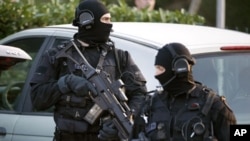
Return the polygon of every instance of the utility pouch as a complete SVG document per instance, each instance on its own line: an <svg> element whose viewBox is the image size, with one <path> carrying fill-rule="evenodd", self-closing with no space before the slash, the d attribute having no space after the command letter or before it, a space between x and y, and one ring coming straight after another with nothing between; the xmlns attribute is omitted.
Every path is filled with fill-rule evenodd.
<svg viewBox="0 0 250 141"><path fill-rule="evenodd" d="M81 121L72 119L60 118L58 118L56 123L58 130L59 130L63 132L76 133L85 133L88 129L89 124L86 122L82 120Z"/></svg>
<svg viewBox="0 0 250 141"><path fill-rule="evenodd" d="M166 126L166 124L161 122L159 123L153 122L152 124L148 124L150 125L146 127L146 133L149 138L153 140L165 140L170 137L169 136L167 133L168 133Z"/></svg>
<svg viewBox="0 0 250 141"><path fill-rule="evenodd" d="M87 106L87 102L86 97L78 97L71 93L69 94L65 94L60 97L60 99L59 104L62 105L69 105L73 107L81 107L83 108Z"/></svg>

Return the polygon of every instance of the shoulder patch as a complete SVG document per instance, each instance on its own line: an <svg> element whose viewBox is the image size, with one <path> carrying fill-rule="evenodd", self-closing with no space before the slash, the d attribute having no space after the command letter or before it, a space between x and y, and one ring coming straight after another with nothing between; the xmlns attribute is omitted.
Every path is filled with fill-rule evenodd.
<svg viewBox="0 0 250 141"><path fill-rule="evenodd" d="M50 63L53 64L55 64L56 57L55 56L59 51L66 47L69 42L68 40L64 40L66 41L62 41L61 44L58 45L49 49L46 51L47 55L50 59Z"/></svg>
<svg viewBox="0 0 250 141"><path fill-rule="evenodd" d="M48 55L55 55L57 52L66 47L66 46L69 42L67 39L66 41L62 41L60 44L49 49L46 51L50 54Z"/></svg>
<svg viewBox="0 0 250 141"><path fill-rule="evenodd" d="M228 103L227 102L226 97L224 96L220 96L220 99L231 112L232 110Z"/></svg>

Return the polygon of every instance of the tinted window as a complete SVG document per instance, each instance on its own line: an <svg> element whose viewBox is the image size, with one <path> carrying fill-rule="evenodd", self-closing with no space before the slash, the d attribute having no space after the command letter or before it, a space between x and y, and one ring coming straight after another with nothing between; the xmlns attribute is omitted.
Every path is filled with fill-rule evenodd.
<svg viewBox="0 0 250 141"><path fill-rule="evenodd" d="M237 113L250 113L250 109L245 107L250 107L250 82L249 84L250 76L250 53L220 53L222 54L217 53L217 54L206 56L200 57L202 56L196 56L197 63L194 67L194 71L195 79L200 81L217 91L221 95L225 96L228 101L228 103L233 110Z"/></svg>
<svg viewBox="0 0 250 141"><path fill-rule="evenodd" d="M1 73L0 82L0 96L1 94L0 100L1 98L0 104L0 108L3 110L15 110L18 99L21 92L30 68L31 68L32 61L25 61L27 62L22 62L17 64L9 69ZM44 38L30 38L26 39L18 40L8 43L7 45L13 46L21 48L27 52L32 58L36 58L35 57L44 40Z"/></svg>
<svg viewBox="0 0 250 141"><path fill-rule="evenodd" d="M39 37L41 38L35 37L37 38L30 38L19 40L17 40L13 42L8 43L8 45L17 47L21 48L25 51L33 58L35 58L35 56L38 51L42 45L44 41L45 38Z"/></svg>

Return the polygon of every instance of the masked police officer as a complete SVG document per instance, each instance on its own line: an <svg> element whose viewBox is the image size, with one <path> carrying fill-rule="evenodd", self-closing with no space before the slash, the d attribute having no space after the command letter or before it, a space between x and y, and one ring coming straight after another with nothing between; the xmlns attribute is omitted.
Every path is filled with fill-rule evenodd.
<svg viewBox="0 0 250 141"><path fill-rule="evenodd" d="M165 141L229 141L229 135L230 133L229 128L231 124L236 124L236 119L233 111L229 108L225 102L225 98L219 96L212 90L202 85L201 83L194 81L192 73L192 67L195 63L195 61L190 54L189 50L182 44L178 43L170 43L162 47L158 52L155 59L155 66L156 72L155 76L159 81L164 91L160 91L149 97L143 110L143 114L147 116L147 123L144 133L149 140L156 141L160 140Z"/></svg>
<svg viewBox="0 0 250 141"><path fill-rule="evenodd" d="M102 114L100 119L91 124L84 120L84 116L88 113L90 108L95 104L89 96L89 92L95 92L95 87L85 78L81 69L82 67L70 59L66 58L62 58L56 59L55 55L64 47L59 46L46 51L42 57L40 62L31 81L32 91L32 101L36 110L43 110L54 106L54 119L56 124L55 137L54 137L56 141L78 141L111 140L119 140L118 135L119 131L115 128L110 121L108 112ZM146 92L145 80L141 72L130 56L129 52L118 49L115 48L113 43L109 38L112 27L111 16L109 12L101 2L97 0L85 0L80 3L76 9L75 14L75 18L73 21L73 25L78 27L78 32L74 36L74 41L78 48L91 66L107 73L112 81L119 79L121 79L125 85L125 93L128 98L128 106L134 111L134 115L136 115ZM71 57L80 63L81 63L82 59L78 52L71 46Z"/></svg>

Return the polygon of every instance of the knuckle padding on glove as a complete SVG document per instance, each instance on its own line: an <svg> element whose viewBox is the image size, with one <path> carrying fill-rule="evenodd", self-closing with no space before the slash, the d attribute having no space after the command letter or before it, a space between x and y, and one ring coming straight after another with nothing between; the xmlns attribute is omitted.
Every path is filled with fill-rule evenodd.
<svg viewBox="0 0 250 141"><path fill-rule="evenodd" d="M94 87L89 81L84 78L78 76L74 76L72 80L71 78L70 85L70 87L72 90L73 91L77 94L81 95L86 94L90 91L94 93L96 93L96 89Z"/></svg>
<svg viewBox="0 0 250 141"><path fill-rule="evenodd" d="M67 84L66 79L67 76L64 76L60 78L57 83L59 88L60 92L65 93L71 92L70 91L70 90Z"/></svg>
<svg viewBox="0 0 250 141"><path fill-rule="evenodd" d="M116 128L115 128L113 123L111 122L113 121L108 121L103 124L103 128L99 131L99 138L105 140L114 138L118 138L118 132Z"/></svg>
<svg viewBox="0 0 250 141"><path fill-rule="evenodd" d="M82 77L74 75L75 74L72 74L68 75L61 77L58 81L59 90L63 93L67 93L71 91L75 93L76 95L80 96L84 96L86 94L90 91L96 94L97 93L95 88L94 87L89 81Z"/></svg>
<svg viewBox="0 0 250 141"><path fill-rule="evenodd" d="M104 131L109 134L114 135L118 134L117 133L117 131L112 124L112 123L106 126L103 126L103 131Z"/></svg>

